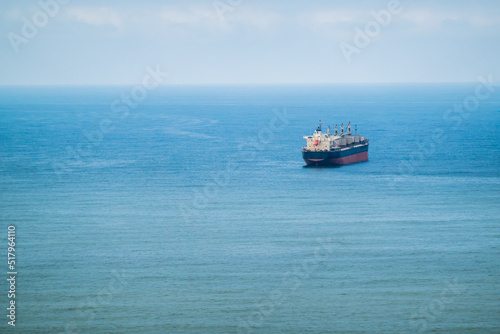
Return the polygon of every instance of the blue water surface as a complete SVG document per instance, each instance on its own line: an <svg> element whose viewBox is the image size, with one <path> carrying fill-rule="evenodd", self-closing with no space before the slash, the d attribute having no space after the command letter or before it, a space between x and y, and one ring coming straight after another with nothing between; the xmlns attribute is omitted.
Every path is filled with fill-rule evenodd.
<svg viewBox="0 0 500 334"><path fill-rule="evenodd" d="M162 87L148 92L142 101L127 105L119 101L134 87L0 87L0 231L5 277L7 272L7 226L16 226L16 333L500 333L500 148L500 87L487 98L458 112L452 109L474 95L477 84L449 84L281 86L188 86ZM370 140L369 162L334 168L305 168L300 149L306 143L302 137L315 131L318 119L329 125L351 122ZM0 332L15 332L7 323L8 283L3 281Z"/></svg>

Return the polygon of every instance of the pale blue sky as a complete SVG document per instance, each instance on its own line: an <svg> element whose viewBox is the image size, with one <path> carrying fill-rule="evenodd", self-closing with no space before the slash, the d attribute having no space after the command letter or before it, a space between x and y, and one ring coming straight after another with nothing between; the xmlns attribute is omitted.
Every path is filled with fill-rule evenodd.
<svg viewBox="0 0 500 334"><path fill-rule="evenodd" d="M32 22L35 14L43 25L44 18L38 1L11 0L0 2L0 84L132 84L140 82L146 73L145 68L158 66L171 73L167 84L232 84L376 82L472 82L491 73L496 82L500 77L500 0L457 1L401 0L402 12L390 16L392 21L375 35L368 46L359 50L348 64L339 46L341 42L353 44L356 27L364 30L366 23L374 20L369 12L387 9L389 1L364 1L306 0L302 1L232 0L156 1L65 0L52 18L31 37L22 36L23 16ZM221 18L215 7L226 9Z"/></svg>

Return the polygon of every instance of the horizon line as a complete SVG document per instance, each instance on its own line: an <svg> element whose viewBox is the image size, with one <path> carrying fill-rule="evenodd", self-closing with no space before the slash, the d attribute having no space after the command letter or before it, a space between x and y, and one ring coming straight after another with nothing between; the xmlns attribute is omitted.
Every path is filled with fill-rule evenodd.
<svg viewBox="0 0 500 334"><path fill-rule="evenodd" d="M381 85L404 84L466 84L477 83L477 81L396 81L392 82L319 82L315 83L311 82L282 83L278 82L274 83L170 83L157 85L159 87L190 86L307 86L330 85ZM0 88L15 87L101 87L105 86L109 87L132 86L140 84L136 82L134 83L97 83L90 84L78 83L72 83L68 84L64 83L53 83L31 84L4 84L0 83Z"/></svg>

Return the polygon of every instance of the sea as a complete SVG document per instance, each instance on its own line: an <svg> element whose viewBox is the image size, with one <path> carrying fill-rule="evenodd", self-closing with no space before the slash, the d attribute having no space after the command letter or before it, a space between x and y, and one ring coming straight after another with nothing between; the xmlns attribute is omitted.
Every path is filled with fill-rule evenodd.
<svg viewBox="0 0 500 334"><path fill-rule="evenodd" d="M163 86L146 90L138 86L0 86L0 258L2 277L0 304L0 333L491 333L500 333L500 87L477 82L454 84L380 84L192 86ZM350 124L369 140L369 161L342 167L306 167L301 155L304 137L312 134L321 120L324 128ZM15 296L9 297L11 275L15 278ZM15 266L8 268L8 252L15 256ZM10 301L15 301L15 323L11 318ZM15 238L8 241L8 230L15 230ZM16 242L9 252L7 242Z"/></svg>

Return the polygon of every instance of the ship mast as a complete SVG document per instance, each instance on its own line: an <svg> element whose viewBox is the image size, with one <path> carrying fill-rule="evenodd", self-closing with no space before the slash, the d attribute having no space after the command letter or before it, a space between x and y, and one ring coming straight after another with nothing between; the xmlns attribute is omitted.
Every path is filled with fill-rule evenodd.
<svg viewBox="0 0 500 334"><path fill-rule="evenodd" d="M321 132L321 129L322 123L320 119L318 126L317 130L315 131L320 132Z"/></svg>

